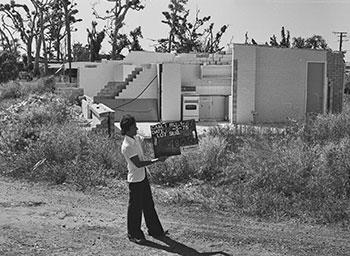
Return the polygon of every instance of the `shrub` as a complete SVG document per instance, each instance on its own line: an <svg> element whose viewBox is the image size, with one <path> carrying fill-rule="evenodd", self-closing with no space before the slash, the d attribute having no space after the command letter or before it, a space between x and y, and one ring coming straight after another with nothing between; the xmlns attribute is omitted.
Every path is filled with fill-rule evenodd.
<svg viewBox="0 0 350 256"><path fill-rule="evenodd" d="M226 139L218 136L206 135L208 136L202 137L199 143L199 149L197 152L190 154L191 164L195 170L194 177L200 180L210 181L215 179L219 177L222 171L222 168L228 164L230 152L226 150L227 148L227 144Z"/></svg>
<svg viewBox="0 0 350 256"><path fill-rule="evenodd" d="M3 99L20 98L22 95L21 89L21 85L17 82L13 81L5 84L0 88L0 100Z"/></svg>
<svg viewBox="0 0 350 256"><path fill-rule="evenodd" d="M185 155L179 155L181 156L176 156L168 158L165 162L161 163L161 162L155 165L150 167L151 173L151 180L157 184L160 184L168 186L173 186L188 182L194 175L194 171L189 163L188 157Z"/></svg>
<svg viewBox="0 0 350 256"><path fill-rule="evenodd" d="M13 53L6 51L1 51L0 54L0 83L5 83L11 80L17 79L19 72L17 60L17 56Z"/></svg>
<svg viewBox="0 0 350 256"><path fill-rule="evenodd" d="M55 80L53 76L48 76L50 77L44 77L34 82L25 83L21 88L22 90L22 94L24 95L37 94L39 95L47 93L54 93L56 89L56 84Z"/></svg>

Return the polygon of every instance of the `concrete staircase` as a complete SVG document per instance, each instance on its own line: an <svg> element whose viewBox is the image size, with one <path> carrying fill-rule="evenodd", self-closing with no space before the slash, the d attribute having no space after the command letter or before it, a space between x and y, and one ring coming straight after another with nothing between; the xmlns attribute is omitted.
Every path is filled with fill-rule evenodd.
<svg viewBox="0 0 350 256"><path fill-rule="evenodd" d="M143 67L136 67L128 76L125 80L121 82L113 81L108 82L106 86L99 92L98 92L97 96L94 96L93 101L97 103L104 99L115 99L116 96L119 96L120 93L143 71Z"/></svg>

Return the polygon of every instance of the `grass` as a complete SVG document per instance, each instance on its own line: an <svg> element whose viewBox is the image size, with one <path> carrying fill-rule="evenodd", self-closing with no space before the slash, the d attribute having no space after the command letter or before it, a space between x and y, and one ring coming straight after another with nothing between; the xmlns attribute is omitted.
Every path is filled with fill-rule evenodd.
<svg viewBox="0 0 350 256"><path fill-rule="evenodd" d="M237 136L230 127L214 127L201 137L198 150L170 158L164 162L151 166L152 183L161 186L155 192L157 199L167 204L192 204L199 205L206 209L216 209L263 218L277 220L293 218L303 221L322 223L348 222L350 218L350 128L350 104L346 103L344 113L333 115L320 115L308 124L297 122L290 124L287 135L259 134L252 134ZM50 88L55 88L51 83L48 89L36 87L32 90L21 88L15 83L8 85L6 101L1 101L0 116L0 146L1 174L35 181L42 180L57 184L70 183L80 190L98 186L109 186L111 180L126 180L126 163L120 152L122 138L117 135L110 137L104 133L87 132L74 121L79 115L74 106L65 99L53 94Z"/></svg>

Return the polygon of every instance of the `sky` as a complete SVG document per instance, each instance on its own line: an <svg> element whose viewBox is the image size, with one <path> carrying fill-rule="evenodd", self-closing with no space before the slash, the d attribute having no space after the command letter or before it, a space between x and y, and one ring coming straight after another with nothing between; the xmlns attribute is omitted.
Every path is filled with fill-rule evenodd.
<svg viewBox="0 0 350 256"><path fill-rule="evenodd" d="M335 50L339 50L339 37L332 32L349 32L348 38L350 38L350 0L189 0L187 6L193 19L197 8L200 10L200 17L211 15L211 20L215 25L215 32L224 24L230 25L223 37L221 45L226 47L230 42L237 43L244 43L245 39L245 33L248 32L249 42L252 38L258 43L265 43L274 33L279 41L281 39L281 26L290 31L291 38L300 36L304 38L310 37L313 35L321 35L326 41L331 49ZM153 51L153 46L154 42L150 39L157 39L166 37L169 30L167 25L160 22L163 18L162 11L167 11L170 0L142 0L146 8L138 12L130 11L126 17L125 33L141 25L144 38L141 43L145 50ZM106 0L73 0L78 4L79 16L84 21L77 25L78 31L73 34L73 41L87 42L87 34L86 29L91 27L91 21L95 19L98 23L97 30L100 31L103 27L103 20L97 20L92 14L92 5L102 14L104 10L111 8L113 3ZM349 51L346 55L346 59L350 60L350 41L346 41L346 37L343 42L343 50ZM103 51L108 52L110 48L105 38L103 46Z"/></svg>
<svg viewBox="0 0 350 256"><path fill-rule="evenodd" d="M265 44L274 33L276 35L278 42L281 38L281 27L284 26L285 30L289 30L291 38L300 36L304 38L310 37L314 35L321 35L326 41L331 49L335 50L339 50L339 37L332 32L340 31L349 33L348 37L350 40L350 0L189 0L187 5L193 20L196 9L200 9L200 17L211 15L211 20L215 25L215 32L217 32L222 25L229 25L222 39L221 45L225 47L231 42L236 43L244 43L245 39L245 33L248 32L249 42L252 38L258 43ZM153 51L153 39L165 38L169 30L167 25L160 21L164 18L161 11L167 11L170 0L141 0L145 5L145 9L138 11L130 11L127 15L123 32L127 33L138 26L141 26L144 39L140 43L145 50ZM87 28L91 29L91 23L94 19L98 22L97 31L102 30L104 24L102 20L97 20L92 14L92 6L95 6L101 15L108 9L112 7L114 3L107 0L74 0L79 11L77 17L84 20L76 25L77 31L72 34L73 43L78 41L84 44L87 44ZM343 50L348 50L345 59L350 62L350 41L343 41ZM108 43L108 39L106 37L103 44L102 52L108 53L111 48ZM0 0L0 2L7 2L10 0ZM19 1L28 1L26 0L16 0Z"/></svg>

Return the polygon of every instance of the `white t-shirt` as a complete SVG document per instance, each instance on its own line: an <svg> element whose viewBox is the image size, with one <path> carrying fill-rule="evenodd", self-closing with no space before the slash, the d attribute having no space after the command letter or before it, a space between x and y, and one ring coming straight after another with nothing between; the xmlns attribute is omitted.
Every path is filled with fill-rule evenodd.
<svg viewBox="0 0 350 256"><path fill-rule="evenodd" d="M139 168L135 166L133 162L129 159L137 155L141 161L145 160L143 149L142 147L143 137L139 135L135 135L134 139L128 136L125 136L121 147L121 151L125 158L127 162L127 167L128 171L127 180L129 182L138 182L142 181L145 177L145 172L147 167L143 167Z"/></svg>

